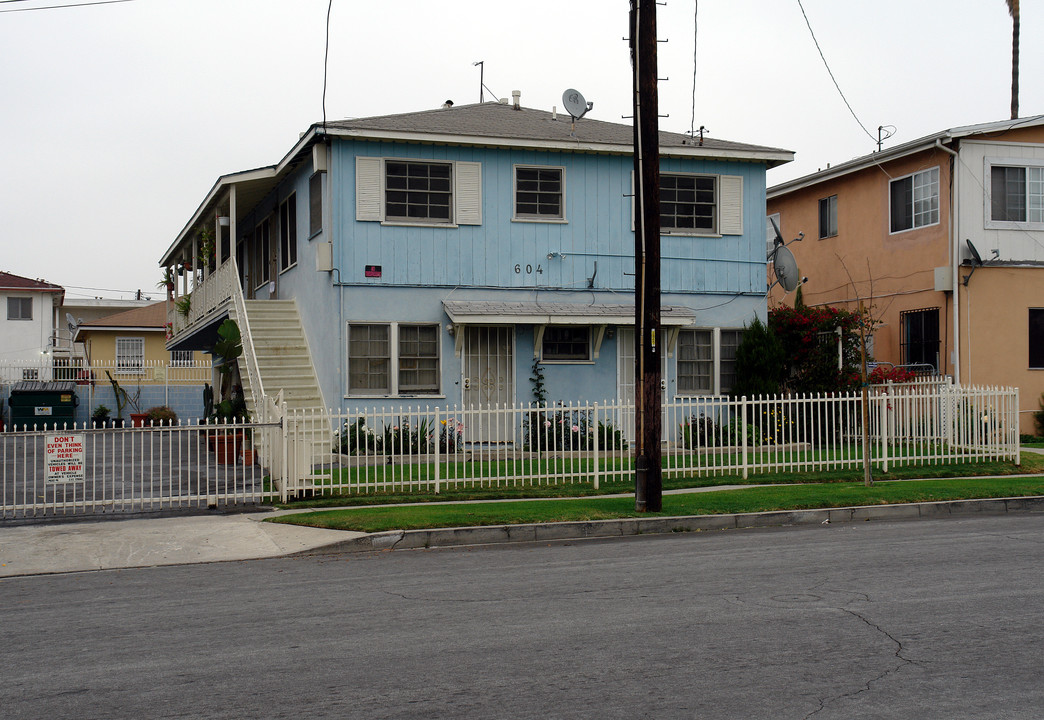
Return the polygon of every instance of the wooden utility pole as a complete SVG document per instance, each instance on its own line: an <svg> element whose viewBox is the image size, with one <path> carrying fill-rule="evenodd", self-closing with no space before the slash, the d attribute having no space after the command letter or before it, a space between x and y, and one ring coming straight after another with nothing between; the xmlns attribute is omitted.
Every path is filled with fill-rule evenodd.
<svg viewBox="0 0 1044 720"><path fill-rule="evenodd" d="M665 349L660 324L660 232L656 5L653 0L631 0L630 21L631 54L633 71L635 207L635 293L636 297L635 340L636 379L635 388L636 414L636 461L635 506L637 511L659 512L662 508L661 428L661 357Z"/></svg>

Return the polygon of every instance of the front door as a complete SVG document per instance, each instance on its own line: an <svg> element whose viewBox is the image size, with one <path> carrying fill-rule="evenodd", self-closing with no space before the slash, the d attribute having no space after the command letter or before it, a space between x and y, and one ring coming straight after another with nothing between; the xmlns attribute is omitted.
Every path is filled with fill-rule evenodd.
<svg viewBox="0 0 1044 720"><path fill-rule="evenodd" d="M464 331L462 394L465 407L471 409L513 406L514 401L514 369L513 360L514 328L499 326L465 326ZM470 428L465 431L465 436L469 442L504 442L512 439L513 421L510 415L496 415L485 413L474 413L469 416Z"/></svg>

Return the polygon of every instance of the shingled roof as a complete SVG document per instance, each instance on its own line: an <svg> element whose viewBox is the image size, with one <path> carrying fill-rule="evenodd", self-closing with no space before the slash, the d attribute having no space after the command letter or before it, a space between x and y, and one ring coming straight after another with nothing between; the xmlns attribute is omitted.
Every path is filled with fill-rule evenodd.
<svg viewBox="0 0 1044 720"><path fill-rule="evenodd" d="M65 293L63 287L43 280L27 278L9 273L0 271L0 291L27 291Z"/></svg>
<svg viewBox="0 0 1044 720"><path fill-rule="evenodd" d="M550 112L495 102L487 102L399 114L327 122L326 131L331 134L378 139L425 139L446 143L454 140L466 144L529 146L548 149L605 149L630 154L633 143L632 125L607 122L585 117L574 124L567 113L554 114ZM790 161L794 156L791 151L706 137L702 141L684 134L660 131L659 136L661 154L734 158L766 161L770 167Z"/></svg>
<svg viewBox="0 0 1044 720"><path fill-rule="evenodd" d="M165 331L167 319L166 302L162 301L147 306L135 308L90 321L83 322L79 327L78 331L91 330L110 330L131 329Z"/></svg>

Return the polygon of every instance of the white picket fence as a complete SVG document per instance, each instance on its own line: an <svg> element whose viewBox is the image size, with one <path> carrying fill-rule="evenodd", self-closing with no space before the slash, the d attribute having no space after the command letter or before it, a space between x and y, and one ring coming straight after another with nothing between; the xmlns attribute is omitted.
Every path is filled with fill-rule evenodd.
<svg viewBox="0 0 1044 720"><path fill-rule="evenodd" d="M265 398L254 422L211 425L192 423L154 427L61 427L21 429L0 434L0 520L68 515L166 511L200 507L254 504L312 494L353 494L383 492L439 492L445 488L496 487L584 483L596 488L632 483L634 470L633 440L623 430L634 426L634 405L625 403L576 403L553 406L377 408L350 414L319 410L289 411L278 396ZM757 473L813 472L860 467L863 461L862 398L854 394L751 398L703 397L672 402L663 407L662 457L664 478L714 476L744 478ZM868 453L876 469L960 462L1019 461L1017 390L920 384L874 388L868 397Z"/></svg>
<svg viewBox="0 0 1044 720"><path fill-rule="evenodd" d="M625 403L576 403L553 406L471 407L405 406L391 410L379 407L349 414L326 410L297 410L285 415L288 461L282 486L287 492L350 493L422 491L438 493L444 487L507 487L584 482L598 488L606 481L633 478L633 438L624 437L622 428L633 427L634 405ZM662 458L664 477L733 476L743 478L759 473L803 472L861 467L863 460L862 397L859 393L746 398L704 397L670 402L663 407ZM1006 388L982 388L923 382L873 388L868 399L868 453L875 468L1005 460L1019 462L1017 390Z"/></svg>

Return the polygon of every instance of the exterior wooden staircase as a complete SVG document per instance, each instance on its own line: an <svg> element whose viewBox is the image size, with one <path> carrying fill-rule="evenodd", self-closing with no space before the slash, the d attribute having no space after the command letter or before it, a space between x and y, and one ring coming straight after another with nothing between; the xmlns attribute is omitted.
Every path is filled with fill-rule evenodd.
<svg viewBox="0 0 1044 720"><path fill-rule="evenodd" d="M261 417L259 404L266 395L270 400L278 396L285 403L288 414L308 410L306 427L297 429L305 431L309 441L292 443L296 450L296 457L287 458L288 491L293 495L314 490L313 480L323 476L313 474L313 467L328 461L332 448L330 422L296 304L293 300L243 301L235 315L247 315L236 318L243 333L243 362L256 366L260 387L252 387L251 372L241 372L244 394L251 417Z"/></svg>
<svg viewBox="0 0 1044 720"><path fill-rule="evenodd" d="M264 393L273 397L281 391L288 410L321 408L325 406L295 301L291 300L244 301L252 348L246 348L248 338L244 337L244 355L252 352L259 374ZM257 400L257 389L249 387L249 373L243 373L244 391L252 416L256 409L250 405Z"/></svg>

